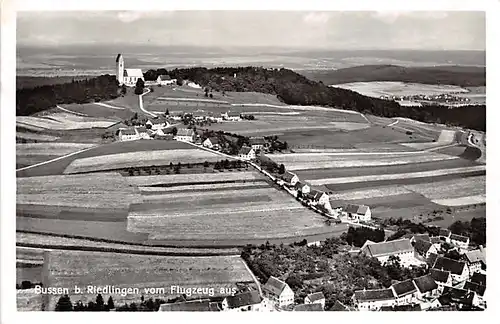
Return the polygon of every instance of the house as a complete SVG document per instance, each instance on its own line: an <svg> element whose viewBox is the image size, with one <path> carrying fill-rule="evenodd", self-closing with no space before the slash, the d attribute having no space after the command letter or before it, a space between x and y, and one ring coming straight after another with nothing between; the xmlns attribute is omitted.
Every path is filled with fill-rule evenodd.
<svg viewBox="0 0 500 324"><path fill-rule="evenodd" d="M421 299L425 297L430 298L438 295L439 294L438 285L431 275L429 274L413 279L414 283L417 288L417 296L416 294L417 299Z"/></svg>
<svg viewBox="0 0 500 324"><path fill-rule="evenodd" d="M322 242L319 240L315 241L311 241L309 242L308 240L307 245L308 246L317 246L317 247L321 246Z"/></svg>
<svg viewBox="0 0 500 324"><path fill-rule="evenodd" d="M485 293L486 287L485 285L482 285L468 281L467 281L463 287L464 290L475 292L478 296L479 299L483 299Z"/></svg>
<svg viewBox="0 0 500 324"><path fill-rule="evenodd" d="M433 268L436 269L450 272L452 279L453 284L464 281L468 278L469 274L468 268L466 263L448 258L444 257L438 257L435 262Z"/></svg>
<svg viewBox="0 0 500 324"><path fill-rule="evenodd" d="M435 247L439 252L441 249L441 245L442 241L441 238L436 236L437 237L430 237L430 241Z"/></svg>
<svg viewBox="0 0 500 324"><path fill-rule="evenodd" d="M378 259L381 264L385 264L390 256L395 256L399 257L401 266L408 267L414 265L419 264L414 256L414 249L411 244L409 239L400 239L391 241L377 243L367 244L361 249L362 253L370 257L374 257Z"/></svg>
<svg viewBox="0 0 500 324"><path fill-rule="evenodd" d="M461 250L467 250L469 245L470 240L469 237L464 236L455 234L450 234L449 239L449 243L457 247Z"/></svg>
<svg viewBox="0 0 500 324"><path fill-rule="evenodd" d="M439 256L437 253L430 253L428 257L426 259L426 263L428 266L428 267L432 268L436 260Z"/></svg>
<svg viewBox="0 0 500 324"><path fill-rule="evenodd" d="M169 303L160 305L159 311L177 311L198 312L203 312L220 311L219 305L215 302L211 302L208 298L203 300L197 300L181 302L173 303Z"/></svg>
<svg viewBox="0 0 500 324"><path fill-rule="evenodd" d="M336 300L336 301L333 306L328 310L331 311L350 311L350 310L347 306L340 302L341 301Z"/></svg>
<svg viewBox="0 0 500 324"><path fill-rule="evenodd" d="M249 291L237 294L233 296L229 296L225 298L222 303L222 310L227 311L262 311L262 302L263 300L258 291L254 290L253 291Z"/></svg>
<svg viewBox="0 0 500 324"><path fill-rule="evenodd" d="M264 138L260 137L253 137L249 139L250 146L255 150L261 150L268 145Z"/></svg>
<svg viewBox="0 0 500 324"><path fill-rule="evenodd" d="M392 285L391 288L393 290L396 297L396 305L403 305L410 304L416 302L417 294L417 288L414 283L412 279L409 279Z"/></svg>
<svg viewBox="0 0 500 324"><path fill-rule="evenodd" d="M429 271L430 276L432 277L438 286L438 293L442 293L444 289L444 287L451 286L452 284L452 279L451 275L449 271L440 270L431 268Z"/></svg>
<svg viewBox="0 0 500 324"><path fill-rule="evenodd" d="M118 54L116 58L116 78L120 86L124 85L132 87L135 86L138 80L141 79L144 81L144 77L141 69L137 69L125 68L124 60L122 54Z"/></svg>
<svg viewBox="0 0 500 324"><path fill-rule="evenodd" d="M324 192L314 189L310 189L309 193L305 195L305 198L310 200L311 205L328 205L329 207L329 196Z"/></svg>
<svg viewBox="0 0 500 324"><path fill-rule="evenodd" d="M218 138L216 137L210 137L204 140L202 144L203 146L212 149L219 149L220 147L220 142Z"/></svg>
<svg viewBox="0 0 500 324"><path fill-rule="evenodd" d="M244 160L250 160L255 159L256 155L255 156L255 152L252 148L243 146L238 153L238 157Z"/></svg>
<svg viewBox="0 0 500 324"><path fill-rule="evenodd" d="M471 277L469 281L480 285L486 286L486 275L484 274L478 273L474 273Z"/></svg>
<svg viewBox="0 0 500 324"><path fill-rule="evenodd" d="M240 113L232 112L227 112L222 115L224 120L231 121L240 121L241 119Z"/></svg>
<svg viewBox="0 0 500 324"><path fill-rule="evenodd" d="M281 307L293 304L294 302L294 293L288 285L283 281L275 277L271 276L263 287L262 287L264 295Z"/></svg>
<svg viewBox="0 0 500 324"><path fill-rule="evenodd" d="M417 240L421 240L429 242L431 242L431 239L428 234L419 234L409 233L405 235L402 237L410 239L410 242L413 243Z"/></svg>
<svg viewBox="0 0 500 324"><path fill-rule="evenodd" d="M194 142L195 138L195 135L193 130L191 129L182 128L180 129L179 129L175 137L174 137L176 140L190 142Z"/></svg>
<svg viewBox="0 0 500 324"><path fill-rule="evenodd" d="M451 232L447 229L440 228L438 236L443 240L448 243L449 243L449 237L451 234Z"/></svg>
<svg viewBox="0 0 500 324"><path fill-rule="evenodd" d="M280 177L284 184L291 187L291 186L295 186L299 180L298 176L295 174L289 171L284 171L286 172L282 175Z"/></svg>
<svg viewBox="0 0 500 324"><path fill-rule="evenodd" d="M303 182L297 181L295 185L295 190L300 191L302 195L308 195L306 194L310 193L310 189L311 189L309 185Z"/></svg>
<svg viewBox="0 0 500 324"><path fill-rule="evenodd" d="M417 253L421 256L426 259L432 254L430 253L436 254L439 252L438 251L434 245L431 242L420 239L416 239L413 243L414 248L416 253Z"/></svg>
<svg viewBox="0 0 500 324"><path fill-rule="evenodd" d="M469 268L470 274L475 273L480 271L486 267L486 260L484 251L482 247L480 245L480 249L466 252L463 258L464 260L467 264Z"/></svg>
<svg viewBox="0 0 500 324"><path fill-rule="evenodd" d="M150 133L149 133L147 128L143 126L139 126L141 127L136 127L136 131L138 132L140 140L141 139L151 139Z"/></svg>
<svg viewBox="0 0 500 324"><path fill-rule="evenodd" d="M442 294L438 299L441 305L445 305L456 304L460 309L466 307L470 307L475 304L479 304L478 298L474 292L469 291L462 289L450 287L445 287Z"/></svg>
<svg viewBox="0 0 500 324"><path fill-rule="evenodd" d="M324 294L321 292L318 292L307 295L305 298L304 301L305 304L321 304L323 309L324 309L326 300Z"/></svg>
<svg viewBox="0 0 500 324"><path fill-rule="evenodd" d="M313 303L311 304L301 304L294 307L293 311L324 311L324 309L322 305L321 304Z"/></svg>
<svg viewBox="0 0 500 324"><path fill-rule="evenodd" d="M151 129L156 130L162 129L170 126L169 122L168 121L165 117L159 116L159 117L151 119L148 119L147 123L146 121L146 128L149 124Z"/></svg>
<svg viewBox="0 0 500 324"><path fill-rule="evenodd" d="M422 311L421 305L419 304L406 304L408 305L404 305L386 306L382 306L380 309L380 311Z"/></svg>
<svg viewBox="0 0 500 324"><path fill-rule="evenodd" d="M363 221L370 221L371 219L371 211L369 207L364 205L356 205L350 204L346 206L345 211L347 213L348 217L354 220Z"/></svg>
<svg viewBox="0 0 500 324"><path fill-rule="evenodd" d="M140 139L139 135L136 130L135 128L127 128L125 129L120 129L119 132L118 137L120 141L125 141L136 140Z"/></svg>
<svg viewBox="0 0 500 324"><path fill-rule="evenodd" d="M177 79L173 79L168 75L159 75L156 80L156 83L163 86L164 85L174 85L177 81Z"/></svg>
<svg viewBox="0 0 500 324"><path fill-rule="evenodd" d="M353 304L361 311L365 311L378 310L384 306L394 306L396 303L396 297L392 288L385 289L363 290L355 291L353 297L352 296Z"/></svg>

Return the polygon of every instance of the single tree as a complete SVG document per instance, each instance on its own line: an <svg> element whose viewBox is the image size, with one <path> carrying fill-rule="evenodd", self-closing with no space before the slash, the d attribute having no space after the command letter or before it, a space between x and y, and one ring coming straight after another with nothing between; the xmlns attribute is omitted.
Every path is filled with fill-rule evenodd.
<svg viewBox="0 0 500 324"><path fill-rule="evenodd" d="M115 308L113 298L112 300L112 296L111 295L108 299L107 304L108 309L113 309Z"/></svg>
<svg viewBox="0 0 500 324"><path fill-rule="evenodd" d="M96 298L96 308L99 310L103 310L104 308L104 300L101 294L98 294Z"/></svg>
<svg viewBox="0 0 500 324"><path fill-rule="evenodd" d="M285 168L284 164L280 164L279 166L279 170L278 173L280 174L284 174L285 172Z"/></svg>
<svg viewBox="0 0 500 324"><path fill-rule="evenodd" d="M55 307L55 311L72 311L73 309L73 307L69 296L67 295L65 295L60 297Z"/></svg>
<svg viewBox="0 0 500 324"><path fill-rule="evenodd" d="M124 85L122 85L121 89L121 93L122 95L126 95L127 91L127 87Z"/></svg>
<svg viewBox="0 0 500 324"><path fill-rule="evenodd" d="M169 110L167 107L165 114L167 116L169 116Z"/></svg>

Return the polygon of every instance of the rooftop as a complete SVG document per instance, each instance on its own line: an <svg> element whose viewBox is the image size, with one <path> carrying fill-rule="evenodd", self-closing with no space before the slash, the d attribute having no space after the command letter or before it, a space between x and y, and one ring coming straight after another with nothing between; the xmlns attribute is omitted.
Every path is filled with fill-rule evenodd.
<svg viewBox="0 0 500 324"><path fill-rule="evenodd" d="M440 303L445 305L450 302L453 303L457 303L467 305L472 305L472 302L474 297L474 293L463 289L454 288L450 287L444 287L443 293L441 297L439 299Z"/></svg>
<svg viewBox="0 0 500 324"><path fill-rule="evenodd" d="M451 234L449 238L450 238L450 240L458 241L466 243L469 242L469 238L465 236L455 234Z"/></svg>
<svg viewBox="0 0 500 324"><path fill-rule="evenodd" d="M485 264L486 264L486 260L485 255L481 250L472 250L474 251L469 251L465 253L465 258L468 263L482 262Z"/></svg>
<svg viewBox="0 0 500 324"><path fill-rule="evenodd" d="M273 295L277 295L279 296L283 290L287 285L285 282L275 277L271 276L266 283L262 288L266 291L273 294Z"/></svg>
<svg viewBox="0 0 500 324"><path fill-rule="evenodd" d="M249 147L245 147L245 146L241 148L239 152L239 154L244 155L245 155L249 154L252 150L253 149Z"/></svg>
<svg viewBox="0 0 500 324"><path fill-rule="evenodd" d="M416 239L414 245L414 249L420 254L425 256L425 255L433 245L432 244L431 242L420 239Z"/></svg>
<svg viewBox="0 0 500 324"><path fill-rule="evenodd" d="M330 311L350 311L348 307L337 300L334 305L330 308Z"/></svg>
<svg viewBox="0 0 500 324"><path fill-rule="evenodd" d="M448 271L453 274L458 275L462 274L465 264L464 262L454 260L449 258L443 257L438 257L433 267L433 268Z"/></svg>
<svg viewBox="0 0 500 324"><path fill-rule="evenodd" d="M255 291L250 291L226 297L226 298L229 308L240 308L238 307L253 305L261 303L262 299L260 295L259 296L259 292L254 290Z"/></svg>
<svg viewBox="0 0 500 324"><path fill-rule="evenodd" d="M193 130L191 129L182 128L178 130L177 135L178 136L193 136L194 134Z"/></svg>
<svg viewBox="0 0 500 324"><path fill-rule="evenodd" d="M376 243L370 244L365 247L364 250L368 255L372 257L376 257L396 254L415 251L413 247L408 239L401 239L392 241Z"/></svg>
<svg viewBox="0 0 500 324"><path fill-rule="evenodd" d="M451 233L448 229L446 229L440 228L439 232L439 236L449 237Z"/></svg>
<svg viewBox="0 0 500 324"><path fill-rule="evenodd" d="M166 81L171 80L171 77L168 75L160 75L159 77L161 81Z"/></svg>
<svg viewBox="0 0 500 324"><path fill-rule="evenodd" d="M281 174L281 179L282 179L287 182L291 182L291 181L295 176L296 178L296 174L293 173L288 171L284 171L286 172L282 175Z"/></svg>
<svg viewBox="0 0 500 324"><path fill-rule="evenodd" d="M133 128L128 128L126 129L121 129L120 131L122 135L137 135L136 130Z"/></svg>
<svg viewBox="0 0 500 324"><path fill-rule="evenodd" d="M417 289L412 279L409 279L392 285L392 286L397 297L399 297L415 292Z"/></svg>
<svg viewBox="0 0 500 324"><path fill-rule="evenodd" d="M317 292L315 293L314 293L307 295L307 297L311 302L318 301L318 300L325 299L323 292Z"/></svg>
<svg viewBox="0 0 500 324"><path fill-rule="evenodd" d="M348 213L354 214L358 214L365 215L370 207L363 205L358 205L348 204L346 207L345 211Z"/></svg>
<svg viewBox="0 0 500 324"><path fill-rule="evenodd" d="M380 309L380 311L420 311L422 310L420 304L409 304L407 305L402 305L386 306L382 306Z"/></svg>
<svg viewBox="0 0 500 324"><path fill-rule="evenodd" d="M472 291L476 293L480 296L484 296L485 291L486 287L485 285L479 285L479 284L468 281L467 281L464 286L463 289L465 290Z"/></svg>
<svg viewBox="0 0 500 324"><path fill-rule="evenodd" d="M129 77L133 77L142 78L143 76L142 70L140 69L130 68L126 68L125 71L124 75Z"/></svg>
<svg viewBox="0 0 500 324"><path fill-rule="evenodd" d="M419 291L422 293L428 292L434 290L438 288L438 286L434 279L433 279L432 275L428 274L414 279L414 282Z"/></svg>
<svg viewBox="0 0 500 324"><path fill-rule="evenodd" d="M450 274L450 272L437 269L432 269L432 267L429 271L429 273L434 280L436 282L445 283L448 281Z"/></svg>
<svg viewBox="0 0 500 324"><path fill-rule="evenodd" d="M323 307L321 304L317 303L313 304L302 304L295 306L293 310L296 311L324 311Z"/></svg>
<svg viewBox="0 0 500 324"><path fill-rule="evenodd" d="M486 276L487 275L476 272L475 272L470 279L470 281L477 284L486 286Z"/></svg>
<svg viewBox="0 0 500 324"><path fill-rule="evenodd" d="M266 143L265 139L261 137L253 137L255 138L250 138L249 143L250 141L250 145L265 145Z"/></svg>
<svg viewBox="0 0 500 324"><path fill-rule="evenodd" d="M370 301L385 300L394 299L395 297L392 289L376 289L372 290L363 290L355 291L354 295L357 300L361 302L366 301Z"/></svg>
<svg viewBox="0 0 500 324"><path fill-rule="evenodd" d="M429 234L418 234L410 233L403 236L405 238L409 238L411 240L412 238L416 240L423 240L429 242L431 242L431 237L430 239Z"/></svg>
<svg viewBox="0 0 500 324"><path fill-rule="evenodd" d="M195 312L218 311L217 303L210 302L210 300L206 299L204 300L198 300L182 302L174 303L169 303L160 305L159 311L184 311Z"/></svg>

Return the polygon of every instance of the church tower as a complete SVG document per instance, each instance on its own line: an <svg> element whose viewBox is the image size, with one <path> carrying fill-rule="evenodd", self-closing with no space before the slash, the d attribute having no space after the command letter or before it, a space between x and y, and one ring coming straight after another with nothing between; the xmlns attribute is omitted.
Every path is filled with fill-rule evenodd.
<svg viewBox="0 0 500 324"><path fill-rule="evenodd" d="M120 87L124 82L124 60L122 54L118 54L116 58L116 78L119 83Z"/></svg>

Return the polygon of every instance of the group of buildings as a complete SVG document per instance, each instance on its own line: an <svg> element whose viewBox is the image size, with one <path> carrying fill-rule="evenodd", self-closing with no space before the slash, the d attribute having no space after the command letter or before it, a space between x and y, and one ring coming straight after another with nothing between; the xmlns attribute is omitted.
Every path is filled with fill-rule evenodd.
<svg viewBox="0 0 500 324"><path fill-rule="evenodd" d="M283 174L278 177L278 184L286 188L295 196L309 205L330 216L344 221L355 222L370 222L372 214L369 206L349 204L344 206L337 206L337 202L324 192L313 188L305 182L301 182L297 174L286 170Z"/></svg>

